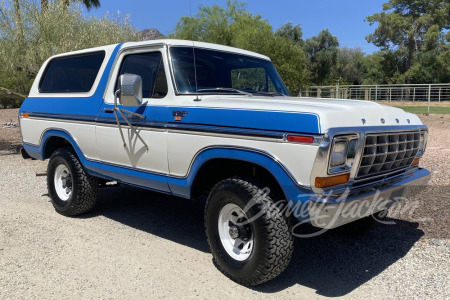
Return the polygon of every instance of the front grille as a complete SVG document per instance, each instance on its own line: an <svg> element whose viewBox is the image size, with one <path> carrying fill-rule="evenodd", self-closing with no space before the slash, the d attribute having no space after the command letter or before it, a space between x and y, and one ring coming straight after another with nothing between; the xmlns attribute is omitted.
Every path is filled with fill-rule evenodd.
<svg viewBox="0 0 450 300"><path fill-rule="evenodd" d="M365 140L364 150L356 178L354 179L364 179L374 177L388 173L405 169L411 165L418 151L420 136L420 131L407 131L409 132L381 133L367 134Z"/></svg>

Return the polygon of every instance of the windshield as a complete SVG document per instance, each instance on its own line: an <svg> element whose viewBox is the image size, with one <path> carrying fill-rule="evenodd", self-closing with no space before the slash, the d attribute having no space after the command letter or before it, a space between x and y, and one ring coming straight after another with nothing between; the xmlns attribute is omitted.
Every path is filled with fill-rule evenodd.
<svg viewBox="0 0 450 300"><path fill-rule="evenodd" d="M204 49L185 47L171 47L170 51L172 62L175 81L179 93L186 94L196 93L201 94L255 94L267 96L285 95L289 94L282 80L271 62L269 61L239 54ZM194 69L194 50L195 52L195 63L196 73Z"/></svg>

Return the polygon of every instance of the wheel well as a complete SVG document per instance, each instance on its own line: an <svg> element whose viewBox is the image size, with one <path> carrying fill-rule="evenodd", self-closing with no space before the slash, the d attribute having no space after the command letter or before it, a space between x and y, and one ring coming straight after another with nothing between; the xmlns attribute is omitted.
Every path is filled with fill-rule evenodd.
<svg viewBox="0 0 450 300"><path fill-rule="evenodd" d="M256 164L244 161L228 159L214 159L204 163L197 173L191 191L191 197L195 199L199 199L203 197L208 196L209 192L216 183L224 179L236 176L244 176L254 178L271 188L276 194L286 199L280 185L273 175L263 167Z"/></svg>
<svg viewBox="0 0 450 300"><path fill-rule="evenodd" d="M45 146L45 155L44 159L50 158L50 157L54 151L60 148L65 148L69 147L73 149L73 147L71 143L66 139L61 137L53 136L54 137L50 137Z"/></svg>

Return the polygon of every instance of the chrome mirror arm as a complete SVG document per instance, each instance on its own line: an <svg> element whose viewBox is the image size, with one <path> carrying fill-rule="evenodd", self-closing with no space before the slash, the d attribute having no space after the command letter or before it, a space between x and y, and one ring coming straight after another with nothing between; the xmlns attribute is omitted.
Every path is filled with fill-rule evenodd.
<svg viewBox="0 0 450 300"><path fill-rule="evenodd" d="M126 143L121 124L117 113L119 113L121 116L125 121L130 128L134 131L136 135L141 141L145 146L148 152L149 148L147 144L140 135L135 128L129 121L125 114L129 114L129 115L137 117L141 119L145 119L145 116L140 114L134 113L127 110L121 109L117 107L117 100L120 90L115 91L114 102L114 109L113 107L114 114L119 130L123 143L124 148L126 148Z"/></svg>

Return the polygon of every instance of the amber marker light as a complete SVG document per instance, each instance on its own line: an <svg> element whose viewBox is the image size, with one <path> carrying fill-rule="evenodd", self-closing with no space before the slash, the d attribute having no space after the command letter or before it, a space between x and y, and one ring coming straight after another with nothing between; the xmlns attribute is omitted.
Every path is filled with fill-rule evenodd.
<svg viewBox="0 0 450 300"><path fill-rule="evenodd" d="M314 137L309 136L293 135L288 135L287 134L286 139L288 142L303 143L314 143Z"/></svg>
<svg viewBox="0 0 450 300"><path fill-rule="evenodd" d="M326 177L316 177L315 180L315 186L319 188L324 188L337 185L347 183L349 180L350 176L349 172L345 174L337 175L338 176Z"/></svg>
<svg viewBox="0 0 450 300"><path fill-rule="evenodd" d="M420 158L415 158L411 164L411 166L418 166L420 161Z"/></svg>
<svg viewBox="0 0 450 300"><path fill-rule="evenodd" d="M22 118L29 118L29 114L28 113L24 113L20 116L22 116Z"/></svg>

